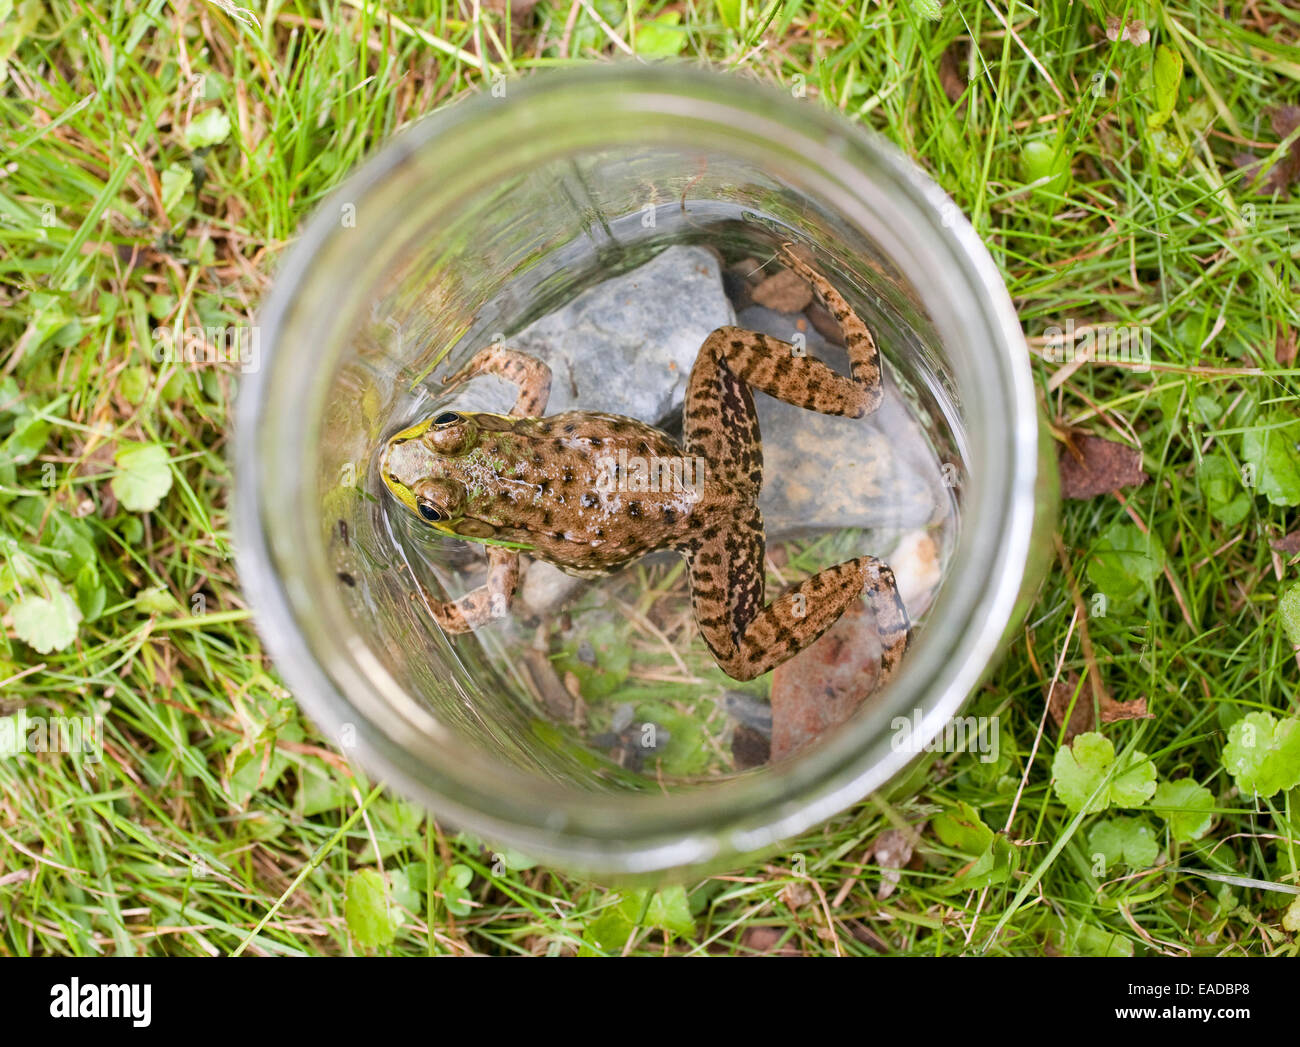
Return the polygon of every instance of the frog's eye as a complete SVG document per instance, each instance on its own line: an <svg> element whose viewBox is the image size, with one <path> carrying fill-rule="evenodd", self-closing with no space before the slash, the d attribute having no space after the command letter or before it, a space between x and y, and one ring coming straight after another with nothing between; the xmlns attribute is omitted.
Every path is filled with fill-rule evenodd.
<svg viewBox="0 0 1300 1047"><path fill-rule="evenodd" d="M460 415L455 412L444 412L435 417L432 424L439 427L452 425L462 420Z"/></svg>
<svg viewBox="0 0 1300 1047"><path fill-rule="evenodd" d="M438 522L444 518L443 513L431 502L426 499L420 499L417 503L417 508L420 515L423 519L429 522Z"/></svg>

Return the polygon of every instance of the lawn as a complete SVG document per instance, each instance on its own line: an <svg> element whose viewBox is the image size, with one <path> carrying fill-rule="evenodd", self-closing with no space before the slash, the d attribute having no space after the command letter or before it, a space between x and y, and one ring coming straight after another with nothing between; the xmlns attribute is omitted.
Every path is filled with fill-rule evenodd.
<svg viewBox="0 0 1300 1047"><path fill-rule="evenodd" d="M102 761L51 753L0 755L0 954L694 953L909 954L1296 954L1300 922L1300 594L1297 227L1300 223L1300 9L1292 2L908 2L543 0L507 15L501 3L271 2L246 12L233 0L73 3L66 0L0 0L0 742L23 717L103 717ZM312 730L261 650L231 559L227 442L238 368L160 364L155 329L249 323L302 219L353 166L401 128L457 96L536 71L634 53L648 60L693 60L790 88L881 133L923 166L968 216L1000 266L1027 332L1040 399L1063 453L1098 454L1085 436L1108 437L1135 484L1063 503L1056 562L1026 623L972 708L1000 722L999 758L947 754L909 796L874 797L790 844L786 855L650 896L590 883L488 851L380 788ZM1135 328L1151 363L1069 360L1053 330ZM1064 726L1047 711L1051 693L1075 714Z"/></svg>

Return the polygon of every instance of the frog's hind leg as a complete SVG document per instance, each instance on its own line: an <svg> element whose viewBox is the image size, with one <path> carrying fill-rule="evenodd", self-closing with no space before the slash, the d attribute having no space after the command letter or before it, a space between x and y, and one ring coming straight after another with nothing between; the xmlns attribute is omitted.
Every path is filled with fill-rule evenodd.
<svg viewBox="0 0 1300 1047"><path fill-rule="evenodd" d="M764 607L764 544L761 518L756 508L731 526L708 527L687 554L694 613L702 635L720 667L732 678L743 681L756 678L795 655L819 638L865 592L874 610L882 648L880 684L887 682L894 674L910 639L910 624L890 568L874 557L862 556L828 568L790 588Z"/></svg>
<svg viewBox="0 0 1300 1047"><path fill-rule="evenodd" d="M489 568L486 583L453 601L438 600L421 584L419 593L412 596L423 603L444 631L450 633L463 633L475 630L490 621L504 616L507 612L518 583L520 561L518 552L495 546L487 546Z"/></svg>
<svg viewBox="0 0 1300 1047"><path fill-rule="evenodd" d="M552 375L549 365L531 356L495 343L477 352L457 373L443 379L444 386L456 386L479 374L493 374L516 386L518 390L517 400L509 412L513 417L538 417L544 413L549 397Z"/></svg>

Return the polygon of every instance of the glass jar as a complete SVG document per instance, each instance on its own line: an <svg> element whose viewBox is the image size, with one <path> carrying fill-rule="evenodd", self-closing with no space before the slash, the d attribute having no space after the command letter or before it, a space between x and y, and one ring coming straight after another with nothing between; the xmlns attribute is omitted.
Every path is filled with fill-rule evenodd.
<svg viewBox="0 0 1300 1047"><path fill-rule="evenodd" d="M260 361L243 380L236 419L237 531L241 575L265 640L288 686L322 729L364 766L457 827L566 869L607 876L717 867L805 830L895 779L965 703L1025 613L1046 565L1057 492L1049 441L1041 436L1026 346L1005 286L978 237L939 188L886 143L820 107L742 78L670 65L627 64L542 75L447 106L393 139L322 204L286 255L260 318ZM449 373L478 348L674 244L728 240L755 249L793 239L812 246L818 266L860 311L939 452L953 464L960 523L941 587L896 679L840 727L789 759L761 769L668 788L636 788L513 697L515 689L471 637L444 637L411 599L411 578L374 467L375 451L426 397L429 375ZM909 745L897 744L898 717L914 725Z"/></svg>

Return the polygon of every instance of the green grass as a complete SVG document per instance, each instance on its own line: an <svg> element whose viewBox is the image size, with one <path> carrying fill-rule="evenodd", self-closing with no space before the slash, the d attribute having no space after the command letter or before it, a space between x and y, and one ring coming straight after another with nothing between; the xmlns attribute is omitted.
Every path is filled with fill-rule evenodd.
<svg viewBox="0 0 1300 1047"><path fill-rule="evenodd" d="M1143 6L1150 44L1107 41L1103 16L1123 1L1026 5L927 3L709 1L671 8L595 1L608 33L579 5L543 0L516 24L489 9L469 24L455 5L267 4L246 20L231 3L0 2L0 142L0 682L0 714L105 716L102 763L51 755L0 758L0 950L7 954L363 952L344 919L350 876L381 867L407 912L387 952L550 952L596 947L631 953L1042 953L1295 954L1297 937L1281 924L1300 879L1300 790L1258 799L1238 791L1222 760L1229 728L1248 712L1295 715L1298 670L1277 603L1298 578L1294 558L1269 546L1296 526L1297 278L1295 189L1260 195L1233 156L1285 157L1269 112L1300 101L1300 12L1279 0L1260 0L1229 19L1197 0ZM1054 432L1091 431L1140 447L1149 484L1064 507L1059 558L1021 635L977 699L976 711L1001 717L1001 759L946 756L906 799L866 802L792 844L787 855L647 900L536 868L512 869L380 790L315 735L275 677L249 621L230 559L226 441L235 374L217 366L177 372L152 360L154 325L248 322L299 222L350 167L401 127L456 95L535 69L680 46L680 54L788 86L802 76L810 99L881 131L930 172L970 217L1002 269L1030 339L1068 319L1149 328L1156 368L1033 366ZM1097 873L1091 834L1114 814L1072 814L1050 785L1061 733L1043 714L1048 685L1059 676L1082 698L1145 699L1152 717L1102 726L1119 753L1148 753L1160 783L1189 776L1211 792L1212 825L1199 841L1177 841L1157 812L1143 813L1159 857ZM131 442L165 446L171 463L134 479L170 488L154 511L139 511L115 455ZM1149 68L1156 44L1180 54L1184 73L1163 143L1147 124L1158 103ZM986 837L935 819L964 801L996 832L988 886L957 878ZM29 603L63 589L85 613L73 645L41 655L18 637L68 626L68 602ZM891 892L880 891L891 831L915 838L915 851ZM228 136L203 146L201 114L217 109L230 119Z"/></svg>

